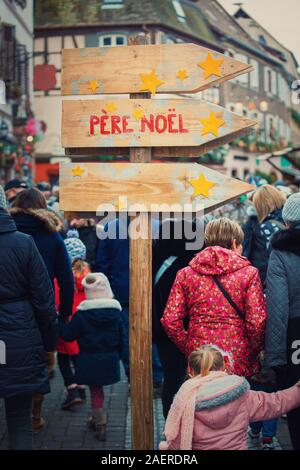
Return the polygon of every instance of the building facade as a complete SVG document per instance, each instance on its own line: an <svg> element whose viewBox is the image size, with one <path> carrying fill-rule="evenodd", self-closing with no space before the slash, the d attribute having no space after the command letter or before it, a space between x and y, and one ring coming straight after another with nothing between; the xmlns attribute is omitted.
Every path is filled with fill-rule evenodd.
<svg viewBox="0 0 300 470"><path fill-rule="evenodd" d="M50 0L46 2L35 0L35 50L34 54L35 76L35 113L47 123L48 129L44 140L37 144L38 179L55 180L58 174L58 162L64 154L60 144L60 116L61 102L60 91L61 69L61 48L119 46L128 44L128 36L146 34L152 44L191 42L216 50L251 64L254 69L250 74L239 77L218 87L212 88L200 94L201 98L221 105L233 111L258 121L257 132L253 135L235 142L233 146L224 148L205 156L204 162L210 164L222 164L224 172L243 179L249 173L270 171L268 164L258 160L257 155L263 152L283 147L291 142L291 117L290 90L291 74L281 59L270 52L255 38L251 36L238 19L231 17L216 0L154 0L150 2L146 0L72 0L65 2L58 0Z"/></svg>
<svg viewBox="0 0 300 470"><path fill-rule="evenodd" d="M31 156L33 152L33 142L27 141L28 134L26 134L25 128L28 121L32 117L33 85L33 45L34 41L33 26L33 0L1 0L0 9L0 135L0 182L5 182L17 175L28 180L31 176Z"/></svg>

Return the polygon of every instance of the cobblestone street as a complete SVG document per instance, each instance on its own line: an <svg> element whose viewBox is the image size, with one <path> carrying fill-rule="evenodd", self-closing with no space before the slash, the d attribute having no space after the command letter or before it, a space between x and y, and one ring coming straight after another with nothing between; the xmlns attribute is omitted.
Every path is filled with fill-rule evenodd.
<svg viewBox="0 0 300 470"><path fill-rule="evenodd" d="M43 406L43 416L46 421L46 427L34 436L35 449L60 450L122 450L131 448L131 436L130 399L128 395L128 385L124 375L122 381L115 385L105 388L105 405L108 410L108 418L107 439L105 443L99 442L95 439L93 433L87 426L87 420L90 414L90 408L89 395L86 403L80 405L73 411L61 411L60 406L64 396L64 389L62 379L57 369L56 374L51 383L52 393L46 396ZM154 404L154 414L155 448L157 448L164 426L164 421L160 399L155 399ZM280 419L278 437L279 441L276 446L278 450L282 449L289 450L291 446L285 419ZM0 450L6 449L8 445L4 415L4 405L2 400L0 406ZM260 449L249 440L249 447L253 450Z"/></svg>

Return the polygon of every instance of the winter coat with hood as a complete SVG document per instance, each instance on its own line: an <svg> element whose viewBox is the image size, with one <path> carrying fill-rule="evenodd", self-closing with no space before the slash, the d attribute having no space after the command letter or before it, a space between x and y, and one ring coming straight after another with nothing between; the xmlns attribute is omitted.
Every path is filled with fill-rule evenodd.
<svg viewBox="0 0 300 470"><path fill-rule="evenodd" d="M260 224L258 220L255 208L250 206L247 211L249 217L248 220L243 227L244 235L245 235L243 245L243 255L258 269L263 285L265 285L267 271L269 258L271 251L271 246L270 241L273 235L284 227L284 222L282 218L282 210L280 209L273 212Z"/></svg>
<svg viewBox="0 0 300 470"><path fill-rule="evenodd" d="M59 288L60 294L59 314L63 316L71 316L72 310L74 291L74 283L72 270L70 260L62 237L59 232L62 227L62 224L58 216L53 212L44 209L32 210L31 209L25 210L18 208L14 208L10 211L13 218L19 231L31 235L34 240L47 268L51 280L54 287L54 280L56 277Z"/></svg>
<svg viewBox="0 0 300 470"><path fill-rule="evenodd" d="M31 237L17 231L16 226L11 216L4 210L0 208L0 339L5 345L5 364L0 363L0 398L4 398L17 395L30 395L50 392L44 354L45 351L53 351L55 347L57 328L53 289L44 263Z"/></svg>
<svg viewBox="0 0 300 470"><path fill-rule="evenodd" d="M249 377L259 371L258 355L263 350L266 315L266 309L263 291L258 271L247 259L230 250L217 246L207 248L195 256L191 261L188 266L177 273L163 317L161 321L169 337L187 357L200 346L206 344L215 344L232 357L232 372L238 375ZM241 319L214 282L212 275L217 275L220 281L244 315L244 319ZM190 323L186 331L183 322L187 316Z"/></svg>
<svg viewBox="0 0 300 470"><path fill-rule="evenodd" d="M300 221L288 229L279 232L272 239L272 246L273 250L270 257L267 279L267 308L268 316L267 320L266 341L267 363L270 367L291 365L291 358L293 353L292 344L292 339L299 341L300 337ZM298 365L298 375L300 371Z"/></svg>
<svg viewBox="0 0 300 470"><path fill-rule="evenodd" d="M191 449L196 450L247 450L247 429L250 422L264 421L278 417L296 407L300 405L300 388L295 386L283 391L275 393L258 392L249 390L249 384L246 379L235 375L226 375L215 378L213 373L206 377L206 383L197 389L191 426L193 427ZM175 438L160 443L160 450L189 450L182 448L180 444L184 430L181 420L175 418L174 423L167 421L166 426ZM176 406L177 395L172 406Z"/></svg>
<svg viewBox="0 0 300 470"><path fill-rule="evenodd" d="M75 380L77 384L96 385L109 385L120 381L120 359L123 353L122 333L121 306L116 299L95 299L82 301L70 322L66 324L62 319L59 323L59 334L66 341L72 341L77 340L80 351L76 359L75 370Z"/></svg>

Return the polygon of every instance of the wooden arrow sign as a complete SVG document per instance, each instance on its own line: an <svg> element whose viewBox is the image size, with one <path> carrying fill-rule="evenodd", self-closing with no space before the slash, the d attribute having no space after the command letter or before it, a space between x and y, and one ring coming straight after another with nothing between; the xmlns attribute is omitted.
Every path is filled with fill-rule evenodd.
<svg viewBox="0 0 300 470"><path fill-rule="evenodd" d="M223 142L232 140L232 134L255 125L255 122L232 113L219 106L199 100L190 99L164 100L160 99L150 100L135 100L121 99L116 101L102 100L80 100L63 102L62 127L62 145L69 148L76 147L155 147L180 146L200 146L212 141L218 146L220 138Z"/></svg>
<svg viewBox="0 0 300 470"><path fill-rule="evenodd" d="M101 94L112 94L150 92L153 94L174 92L178 93L197 92L238 76L253 69L250 65L239 61L203 47L193 44L175 44L173 45L150 45L73 49L63 49L62 54L62 85L61 89L62 95Z"/></svg>
<svg viewBox="0 0 300 470"><path fill-rule="evenodd" d="M147 212L197 212L203 204L205 211L210 211L247 192L252 191L254 187L241 181L226 176L211 169L198 164L186 164L166 163L154 164L112 163L108 164L102 163L60 164L60 185L61 189L60 208L64 211L73 211L84 212L113 211L126 210L130 213L134 211Z"/></svg>

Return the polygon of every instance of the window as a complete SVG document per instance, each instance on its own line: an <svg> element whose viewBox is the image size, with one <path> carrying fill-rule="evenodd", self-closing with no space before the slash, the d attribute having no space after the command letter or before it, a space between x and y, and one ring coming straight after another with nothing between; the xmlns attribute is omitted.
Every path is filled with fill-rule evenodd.
<svg viewBox="0 0 300 470"><path fill-rule="evenodd" d="M186 16L181 4L179 0L172 0L173 5L176 13L177 14L177 18L180 22L185 23L186 21Z"/></svg>
<svg viewBox="0 0 300 470"><path fill-rule="evenodd" d="M125 35L121 35L113 34L115 35L111 35L101 36L99 38L99 46L117 46L126 45L127 43L127 36Z"/></svg>
<svg viewBox="0 0 300 470"><path fill-rule="evenodd" d="M200 97L206 101L216 104L219 104L220 102L220 92L219 88L215 88L208 89L202 92Z"/></svg>
<svg viewBox="0 0 300 470"><path fill-rule="evenodd" d="M284 138L285 136L285 124L283 120L281 119L279 119L279 134L281 138Z"/></svg>
<svg viewBox="0 0 300 470"><path fill-rule="evenodd" d="M250 59L250 65L252 65L254 69L251 73L250 71L249 79L250 77L250 87L253 89L258 89L259 87L259 64L256 60L252 59Z"/></svg>
<svg viewBox="0 0 300 470"><path fill-rule="evenodd" d="M272 95L276 96L277 94L277 73L273 70L267 67L265 67L264 80L264 88L266 92L270 95Z"/></svg>
<svg viewBox="0 0 300 470"><path fill-rule="evenodd" d="M259 35L259 43L263 46L265 46L267 43L266 39L263 35Z"/></svg>
<svg viewBox="0 0 300 470"><path fill-rule="evenodd" d="M288 145L291 140L291 130L288 123L286 123L285 126L285 136L286 142Z"/></svg>
<svg viewBox="0 0 300 470"><path fill-rule="evenodd" d="M280 100L284 102L289 108L290 105L290 91L288 83L282 75L278 75L278 92Z"/></svg>
<svg viewBox="0 0 300 470"><path fill-rule="evenodd" d="M236 81L241 84L247 86L248 86L248 74L246 73L236 77ZM245 63L248 63L248 57L245 55L237 53L235 56L235 59Z"/></svg>
<svg viewBox="0 0 300 470"><path fill-rule="evenodd" d="M166 44L176 44L177 41L176 38L169 36L165 35L164 38L163 42Z"/></svg>
<svg viewBox="0 0 300 470"><path fill-rule="evenodd" d="M272 142L276 142L278 139L278 127L277 117L269 114L266 117L265 127L266 139L267 143L271 144Z"/></svg>
<svg viewBox="0 0 300 470"><path fill-rule="evenodd" d="M115 9L122 8L123 6L123 0L103 0L102 3L101 8L104 9Z"/></svg>
<svg viewBox="0 0 300 470"><path fill-rule="evenodd" d="M0 27L0 77L6 82L12 82L15 77L15 69L16 47L15 28L13 25L5 24L1 24Z"/></svg>

